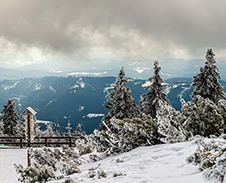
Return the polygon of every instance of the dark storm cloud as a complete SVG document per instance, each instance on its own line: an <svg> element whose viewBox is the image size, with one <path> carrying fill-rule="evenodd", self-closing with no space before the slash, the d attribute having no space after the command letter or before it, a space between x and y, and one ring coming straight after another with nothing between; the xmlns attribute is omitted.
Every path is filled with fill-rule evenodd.
<svg viewBox="0 0 226 183"><path fill-rule="evenodd" d="M169 55L176 49L184 49L189 53L195 55L201 51L203 53L208 47L212 47L216 50L225 49L226 36L225 35L226 30L225 11L226 2L221 0L209 1L211 0L192 0L188 1L176 0L63 0L50 0L46 1L42 0L9 0L11 1L0 0L0 35L5 39L19 47L34 46L44 49L65 53L82 52L86 53L93 48L100 48L132 54L153 53L151 49L154 48L156 51L167 50L164 54Z"/></svg>

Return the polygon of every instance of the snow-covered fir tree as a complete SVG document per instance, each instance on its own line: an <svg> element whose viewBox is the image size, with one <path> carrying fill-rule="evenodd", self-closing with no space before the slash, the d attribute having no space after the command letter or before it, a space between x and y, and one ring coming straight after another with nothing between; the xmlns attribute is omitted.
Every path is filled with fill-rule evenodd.
<svg viewBox="0 0 226 183"><path fill-rule="evenodd" d="M4 105L4 109L0 112L4 115L1 118L3 125L3 133L10 136L18 136L22 135L24 131L24 127L20 120L20 115L14 110L20 110L20 109L18 106L17 108L13 99L9 98L8 101L7 105Z"/></svg>
<svg viewBox="0 0 226 183"><path fill-rule="evenodd" d="M147 114L148 112L148 105L145 98L145 95L141 95L140 98L139 105L139 109L141 113L142 115L142 113Z"/></svg>
<svg viewBox="0 0 226 183"><path fill-rule="evenodd" d="M53 129L53 125L50 121L50 123L46 125L46 129L43 134L44 134L44 136L48 137L52 137L56 136L56 134Z"/></svg>
<svg viewBox="0 0 226 183"><path fill-rule="evenodd" d="M107 113L102 120L101 127L101 129L107 129L106 125L110 127L110 119L113 117L120 119L128 118L131 119L137 117L139 113L135 100L133 99L131 90L127 85L127 80L126 80L124 68L122 66L122 69L121 69L114 85L114 87L109 95L108 99L106 99L110 102L105 102L105 108L109 109L108 115Z"/></svg>
<svg viewBox="0 0 226 183"><path fill-rule="evenodd" d="M218 82L218 79L220 79L220 75L218 67L214 64L216 64L216 61L214 57L215 55L212 50L213 49L208 49L206 53L206 59L205 66L200 68L200 73L193 77L193 82L191 86L194 87L194 90L192 94L191 95L192 98L195 98L196 95L200 95L203 99L208 98L214 102L215 103L217 103L219 99L226 99L226 96L223 90L223 85Z"/></svg>
<svg viewBox="0 0 226 183"><path fill-rule="evenodd" d="M160 104L160 108L157 112L158 134L159 133L161 137L161 141L164 143L170 143L183 142L187 140L190 136L190 134L187 130L186 131L182 125L186 119L185 116L178 111L175 110L172 106L164 104Z"/></svg>
<svg viewBox="0 0 226 183"><path fill-rule="evenodd" d="M210 135L220 136L223 132L224 134L224 130L225 106L226 108L225 103L221 100L217 102L217 104L208 98L203 98L199 95L196 95L194 101L190 101L186 103L183 99L181 100L182 104L182 112L186 117L186 119L183 125L188 131L192 132L193 135L201 135L206 137L210 137Z"/></svg>
<svg viewBox="0 0 226 183"><path fill-rule="evenodd" d="M72 124L68 121L66 129L67 129L67 136L72 136L71 129L72 129L71 125Z"/></svg>
<svg viewBox="0 0 226 183"><path fill-rule="evenodd" d="M35 125L34 131L36 139L37 138L38 138L42 137L42 133L43 133L40 128L40 126L37 122Z"/></svg>
<svg viewBox="0 0 226 183"><path fill-rule="evenodd" d="M161 79L160 72L161 68L158 61L155 61L154 64L154 73L153 77L149 78L148 81L152 84L146 88L144 89L150 92L143 94L140 102L143 102L141 103L140 104L140 110L141 112L145 112L146 114L150 114L154 119L156 116L157 111L159 108L159 102L169 104L169 102L166 94L162 92L162 83L164 83L164 81L162 77ZM147 104L146 105L144 101L146 101Z"/></svg>
<svg viewBox="0 0 226 183"><path fill-rule="evenodd" d="M105 152L104 151L108 154L115 153L120 153L129 151L137 147L141 146L152 145L160 143L160 141L158 133L158 128L156 119L153 119L150 115L142 114L142 118L136 118L130 119L126 118L122 120L116 119L115 117L111 118L110 122L112 127L111 129L109 128L106 130L98 131L100 130L95 130L94 133L89 136L89 141L96 147L97 151L101 152Z"/></svg>
<svg viewBox="0 0 226 183"><path fill-rule="evenodd" d="M81 124L79 123L74 133L74 136L80 138L84 136L84 133L83 135Z"/></svg>

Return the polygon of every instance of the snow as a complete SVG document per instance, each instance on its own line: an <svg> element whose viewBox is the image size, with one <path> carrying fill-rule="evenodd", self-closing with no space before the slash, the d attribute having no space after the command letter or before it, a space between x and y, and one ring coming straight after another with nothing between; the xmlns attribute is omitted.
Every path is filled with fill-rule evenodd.
<svg viewBox="0 0 226 183"><path fill-rule="evenodd" d="M77 81L77 85L78 83L82 89L83 88L85 87L85 83L80 79L80 81Z"/></svg>
<svg viewBox="0 0 226 183"><path fill-rule="evenodd" d="M109 72L105 71L103 72L94 73L84 72L75 72L69 73L67 74L71 76L76 75L94 75L95 76L104 75L108 73Z"/></svg>
<svg viewBox="0 0 226 183"><path fill-rule="evenodd" d="M52 100L48 102L45 106L45 107L51 104L53 101Z"/></svg>
<svg viewBox="0 0 226 183"><path fill-rule="evenodd" d="M12 183L19 182L17 181L19 177L16 173L15 169L14 168L14 164L21 164L26 167L27 165L27 150L25 149L0 149L0 182L2 183L9 182L7 183Z"/></svg>
<svg viewBox="0 0 226 183"><path fill-rule="evenodd" d="M84 110L84 106L79 106L79 111L80 111Z"/></svg>
<svg viewBox="0 0 226 183"><path fill-rule="evenodd" d="M178 97L181 98L182 98L183 94L185 91L190 89L190 87L182 87L183 89L179 95L178 93Z"/></svg>
<svg viewBox="0 0 226 183"><path fill-rule="evenodd" d="M35 86L35 90L34 88L35 92L37 90L41 90L42 86L42 84L41 83L37 83Z"/></svg>
<svg viewBox="0 0 226 183"><path fill-rule="evenodd" d="M4 90L8 90L13 88L16 87L17 84L21 82L19 81L15 82L12 86L3 86L4 88Z"/></svg>
<svg viewBox="0 0 226 183"><path fill-rule="evenodd" d="M142 83L142 87L147 87L153 84L149 81L146 81L143 85Z"/></svg>
<svg viewBox="0 0 226 183"><path fill-rule="evenodd" d="M49 89L55 93L56 93L56 91L50 84Z"/></svg>
<svg viewBox="0 0 226 183"><path fill-rule="evenodd" d="M75 85L69 89L75 89L79 87L79 85L75 84L77 85Z"/></svg>
<svg viewBox="0 0 226 183"><path fill-rule="evenodd" d="M161 74L166 76L171 77L173 75L170 74L161 72Z"/></svg>
<svg viewBox="0 0 226 183"><path fill-rule="evenodd" d="M137 68L132 69L136 71L140 74L144 71L146 70L150 70L150 68L141 67L137 67Z"/></svg>
<svg viewBox="0 0 226 183"><path fill-rule="evenodd" d="M109 90L113 89L114 88L114 84L110 84L110 86L109 87L105 87L103 91L104 93L108 91Z"/></svg>
<svg viewBox="0 0 226 183"><path fill-rule="evenodd" d="M82 182L93 183L97 182L112 183L128 183L132 182L137 183L183 183L203 183L207 182L198 167L187 163L185 159L194 153L198 146L198 145L193 142L188 142L172 144L168 144L156 145L148 147L140 147L128 152L117 155L113 155L102 160L97 162L84 164L78 167L83 172L79 174L74 174L69 177L73 179L78 183ZM13 164L21 164L26 166L26 149L0 149L0 182L7 182L12 183L16 182L18 177L15 172ZM107 174L107 178L103 178L99 179L97 177L91 178L88 177L89 168L98 167L97 171L98 170L104 170ZM114 177L113 176L114 173L122 173L122 176ZM81 156L84 160L87 156L87 155ZM59 180L56 182L64 182L64 180ZM117 162L118 159L122 162Z"/></svg>
<svg viewBox="0 0 226 183"><path fill-rule="evenodd" d="M87 115L87 117L92 118L104 116L104 114L97 114L91 113Z"/></svg>
<svg viewBox="0 0 226 183"><path fill-rule="evenodd" d="M194 152L197 147L196 143L190 142L185 143L169 144L150 146L152 147L140 147L136 149L129 152L118 155L112 156L100 161L94 163L84 164L79 167L83 173L71 176L78 182L103 182L108 183L115 182L113 183L129 182L150 183L148 182L157 183L197 183L202 183L206 182L202 174L198 169L198 167L193 165L186 162L186 158L190 156ZM99 169L103 170L108 174L107 178L97 179L98 178L92 179L88 178L88 169L93 167L97 167L100 163ZM113 173L119 173L126 174L123 176L113 177ZM124 162L117 163L116 159L122 160Z"/></svg>
<svg viewBox="0 0 226 183"><path fill-rule="evenodd" d="M72 175L69 177L77 182L86 182L91 183L96 182L113 183L121 183L123 182L128 183L132 182L137 183L179 183L202 183L206 182L205 178L202 176L202 172L199 171L197 166L195 166L186 162L186 158L190 156L194 152L197 147L196 143L190 142L185 143L169 144L151 146L149 147L140 147L133 150L129 152L118 155L114 155L97 162L84 164L79 167L82 173ZM90 168L95 168L98 167L97 170L104 170L107 174L107 178L103 178L99 179L97 177L91 178L88 177L88 173ZM113 176L114 173L122 173L122 176L114 177ZM64 182L63 180L58 182ZM86 155L82 157L85 158ZM117 162L119 160L122 162Z"/></svg>
<svg viewBox="0 0 226 183"><path fill-rule="evenodd" d="M45 124L46 125L52 123L51 121L38 120L36 120L36 123Z"/></svg>
<svg viewBox="0 0 226 183"><path fill-rule="evenodd" d="M51 68L47 71L54 73L62 73L64 71L57 69Z"/></svg>
<svg viewBox="0 0 226 183"><path fill-rule="evenodd" d="M166 94L169 94L171 90L172 87L170 86L166 86L164 90L165 95Z"/></svg>

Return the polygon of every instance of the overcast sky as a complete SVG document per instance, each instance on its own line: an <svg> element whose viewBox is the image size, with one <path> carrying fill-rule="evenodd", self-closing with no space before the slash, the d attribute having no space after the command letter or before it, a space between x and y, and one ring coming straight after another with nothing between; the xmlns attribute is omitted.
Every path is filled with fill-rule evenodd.
<svg viewBox="0 0 226 183"><path fill-rule="evenodd" d="M226 57L226 13L225 9L226 5L226 1L218 0L191 0L187 1L183 0L0 0L0 62L3 66L8 65L13 67L35 63L39 63L51 61L68 62L93 62L98 59L103 60L119 59L120 60L137 60L158 59L162 60L172 58L184 58L188 59L197 58L204 58L206 49L212 47L217 57Z"/></svg>

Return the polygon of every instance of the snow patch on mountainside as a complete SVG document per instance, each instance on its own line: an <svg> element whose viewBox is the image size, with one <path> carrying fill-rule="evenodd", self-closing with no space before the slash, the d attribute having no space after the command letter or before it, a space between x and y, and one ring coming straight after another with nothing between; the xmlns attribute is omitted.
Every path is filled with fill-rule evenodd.
<svg viewBox="0 0 226 183"><path fill-rule="evenodd" d="M134 70L140 74L144 71L146 70L150 70L150 68L141 67L138 67L133 69Z"/></svg>
<svg viewBox="0 0 226 183"><path fill-rule="evenodd" d="M69 89L75 89L79 87L79 85L75 84L77 85L75 85Z"/></svg>
<svg viewBox="0 0 226 183"><path fill-rule="evenodd" d="M94 73L86 72L75 72L69 73L67 74L71 76L76 75L94 75L95 76L104 75L108 73L107 71L103 71L105 72L100 72L96 73L92 72Z"/></svg>
<svg viewBox="0 0 226 183"><path fill-rule="evenodd" d="M143 85L142 83L142 87L147 87L151 85L152 83L150 81L146 81Z"/></svg>
<svg viewBox="0 0 226 183"><path fill-rule="evenodd" d="M97 114L91 113L86 116L89 118L101 117L105 115L103 114Z"/></svg>
<svg viewBox="0 0 226 183"><path fill-rule="evenodd" d="M170 74L161 72L161 74L166 76L171 77L173 75Z"/></svg>
<svg viewBox="0 0 226 183"><path fill-rule="evenodd" d="M103 91L105 93L106 91L108 95L109 94L109 90L112 90L114 87L114 83L110 84L107 84L107 88L106 86Z"/></svg>
<svg viewBox="0 0 226 183"><path fill-rule="evenodd" d="M84 106L79 106L79 111L80 111L84 110Z"/></svg>
<svg viewBox="0 0 226 183"><path fill-rule="evenodd" d="M3 90L8 90L13 88L16 87L17 84L21 82L19 81L15 82L13 85L9 86L1 86L5 89Z"/></svg>
<svg viewBox="0 0 226 183"><path fill-rule="evenodd" d="M37 83L35 86L35 87L34 91L39 90L43 89L42 88L42 84L41 83Z"/></svg>
<svg viewBox="0 0 226 183"><path fill-rule="evenodd" d="M181 98L183 97L183 93L187 90L191 89L191 87L182 87L183 89L179 95L178 93L178 97Z"/></svg>
<svg viewBox="0 0 226 183"><path fill-rule="evenodd" d="M48 102L45 106L45 107L51 104L52 103L54 102L52 100Z"/></svg>
<svg viewBox="0 0 226 183"><path fill-rule="evenodd" d="M56 93L56 91L50 84L49 89L55 93Z"/></svg>
<svg viewBox="0 0 226 183"><path fill-rule="evenodd" d="M164 92L164 93L168 95L170 92L172 88L172 87L168 85L168 86L165 87Z"/></svg>
<svg viewBox="0 0 226 183"><path fill-rule="evenodd" d="M77 85L78 83L80 87L83 88L85 87L85 83L81 80L81 77L79 81L77 81Z"/></svg>

